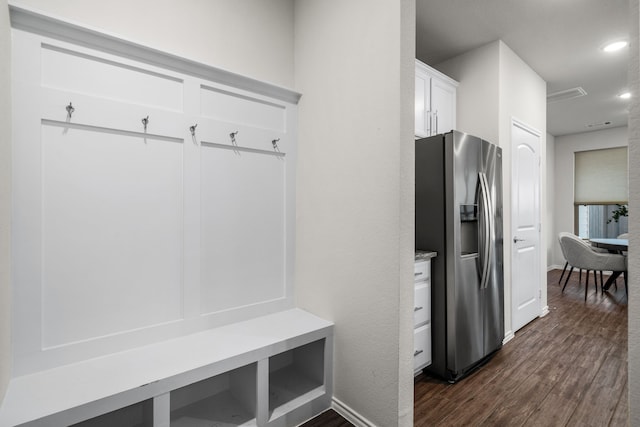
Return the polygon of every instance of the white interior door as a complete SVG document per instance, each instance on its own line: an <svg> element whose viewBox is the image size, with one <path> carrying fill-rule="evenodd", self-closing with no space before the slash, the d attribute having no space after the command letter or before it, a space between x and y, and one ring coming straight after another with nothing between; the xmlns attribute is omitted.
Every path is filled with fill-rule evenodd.
<svg viewBox="0 0 640 427"><path fill-rule="evenodd" d="M519 122L513 121L512 126L512 281L512 326L513 333L540 315L540 291L540 160L540 134Z"/></svg>

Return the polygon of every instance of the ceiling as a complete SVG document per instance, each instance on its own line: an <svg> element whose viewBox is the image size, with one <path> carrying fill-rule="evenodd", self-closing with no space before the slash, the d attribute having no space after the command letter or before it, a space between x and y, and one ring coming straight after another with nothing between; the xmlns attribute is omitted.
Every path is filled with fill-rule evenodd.
<svg viewBox="0 0 640 427"><path fill-rule="evenodd" d="M525 61L546 82L548 94L581 86L587 92L586 96L547 104L547 132L555 136L627 125L628 102L616 96L627 89L628 47L613 53L606 53L601 48L608 42L628 38L629 0L416 0L416 58L436 68L438 63L493 41L500 39Z"/></svg>

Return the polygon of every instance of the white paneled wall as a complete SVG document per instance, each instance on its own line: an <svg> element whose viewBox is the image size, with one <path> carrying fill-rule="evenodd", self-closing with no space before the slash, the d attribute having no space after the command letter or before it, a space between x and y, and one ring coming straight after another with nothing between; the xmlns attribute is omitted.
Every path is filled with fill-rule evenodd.
<svg viewBox="0 0 640 427"><path fill-rule="evenodd" d="M292 307L292 281L294 248L296 93L250 81L235 87L204 76L210 69L185 61L187 73L175 58L161 54L152 61L139 60L150 53L129 42L115 41L122 50L106 49L107 38L95 43L75 42L79 35L69 28L53 38L19 29L31 15L18 13L13 39L14 105L14 219L13 235L14 283L14 374L20 375L175 337ZM259 92L276 92L275 98Z"/></svg>

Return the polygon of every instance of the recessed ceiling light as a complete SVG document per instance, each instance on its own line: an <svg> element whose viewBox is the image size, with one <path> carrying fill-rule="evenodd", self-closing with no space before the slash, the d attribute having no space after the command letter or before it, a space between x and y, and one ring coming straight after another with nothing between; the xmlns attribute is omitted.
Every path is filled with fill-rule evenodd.
<svg viewBox="0 0 640 427"><path fill-rule="evenodd" d="M618 97L622 99L627 99L631 98L631 93L629 92L625 92L618 95Z"/></svg>
<svg viewBox="0 0 640 427"><path fill-rule="evenodd" d="M627 46L629 42L625 41L617 41L609 44L608 44L602 48L606 52L612 52L617 51Z"/></svg>

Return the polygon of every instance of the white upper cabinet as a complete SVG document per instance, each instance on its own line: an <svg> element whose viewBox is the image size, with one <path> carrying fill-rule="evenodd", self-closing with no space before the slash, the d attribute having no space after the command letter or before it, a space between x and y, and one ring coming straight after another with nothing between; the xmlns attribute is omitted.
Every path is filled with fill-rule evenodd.
<svg viewBox="0 0 640 427"><path fill-rule="evenodd" d="M456 124L456 93L458 82L416 59L415 74L415 138L420 138L447 132L455 128Z"/></svg>

